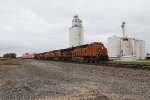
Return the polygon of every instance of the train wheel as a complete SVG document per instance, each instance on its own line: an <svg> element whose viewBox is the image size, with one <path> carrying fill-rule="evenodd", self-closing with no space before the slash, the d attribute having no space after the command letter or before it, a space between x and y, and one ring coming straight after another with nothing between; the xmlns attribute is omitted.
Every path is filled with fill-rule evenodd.
<svg viewBox="0 0 150 100"><path fill-rule="evenodd" d="M94 58L95 62L95 63L99 63L100 61L100 57L99 56L95 56L95 60Z"/></svg>

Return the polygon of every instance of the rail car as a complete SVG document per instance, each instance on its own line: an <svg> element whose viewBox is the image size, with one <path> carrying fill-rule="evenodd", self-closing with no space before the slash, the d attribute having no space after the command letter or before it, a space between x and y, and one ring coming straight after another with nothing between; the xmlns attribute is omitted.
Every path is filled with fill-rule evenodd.
<svg viewBox="0 0 150 100"><path fill-rule="evenodd" d="M47 60L51 60L66 61L82 62L97 62L108 61L108 57L107 48L106 49L102 42L97 42L92 42L92 43L79 46L63 49L51 51L37 54L35 54L34 58L36 59Z"/></svg>

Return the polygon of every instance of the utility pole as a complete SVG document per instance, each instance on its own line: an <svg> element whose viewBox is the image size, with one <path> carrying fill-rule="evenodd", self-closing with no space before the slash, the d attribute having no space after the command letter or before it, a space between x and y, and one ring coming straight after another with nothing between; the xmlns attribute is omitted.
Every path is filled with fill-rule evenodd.
<svg viewBox="0 0 150 100"><path fill-rule="evenodd" d="M123 38L125 38L125 24L126 24L124 20L122 23L122 27L121 25L122 29Z"/></svg>

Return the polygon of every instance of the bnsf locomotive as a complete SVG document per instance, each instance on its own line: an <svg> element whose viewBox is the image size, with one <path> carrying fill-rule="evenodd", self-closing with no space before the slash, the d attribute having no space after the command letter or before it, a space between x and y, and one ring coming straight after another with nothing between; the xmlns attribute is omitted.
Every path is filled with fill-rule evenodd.
<svg viewBox="0 0 150 100"><path fill-rule="evenodd" d="M108 61L108 57L107 48L105 48L105 46L100 42L94 42L89 44L73 47L65 49L51 51L37 54L36 53L34 57L35 59L48 60L52 60L65 61L69 61L84 62L97 62Z"/></svg>

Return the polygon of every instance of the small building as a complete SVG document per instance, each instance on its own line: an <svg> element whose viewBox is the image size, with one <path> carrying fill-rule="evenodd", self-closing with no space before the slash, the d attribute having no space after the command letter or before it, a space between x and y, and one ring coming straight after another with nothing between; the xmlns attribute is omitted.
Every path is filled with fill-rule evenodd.
<svg viewBox="0 0 150 100"><path fill-rule="evenodd" d="M127 37L121 38L114 35L115 36L113 36L109 38L108 39L108 54L110 58L111 60L111 58L116 59L123 57L126 59L126 58L130 58L133 59L136 57L136 59L145 59L145 41L136 39L134 38L129 38ZM131 58L132 56L133 58Z"/></svg>
<svg viewBox="0 0 150 100"><path fill-rule="evenodd" d="M79 18L77 14L75 17L74 15L72 22L72 26L69 30L69 46L71 47L80 46L78 45L83 45L84 43L83 44L84 40L83 35L84 37L83 33L82 20L80 19Z"/></svg>
<svg viewBox="0 0 150 100"><path fill-rule="evenodd" d="M136 56L123 56L119 59L122 61L136 61Z"/></svg>
<svg viewBox="0 0 150 100"><path fill-rule="evenodd" d="M22 53L22 58L26 59L30 59L34 58L35 54L36 53L24 53L23 55Z"/></svg>
<svg viewBox="0 0 150 100"><path fill-rule="evenodd" d="M146 55L146 59L150 59L150 54L148 52Z"/></svg>

